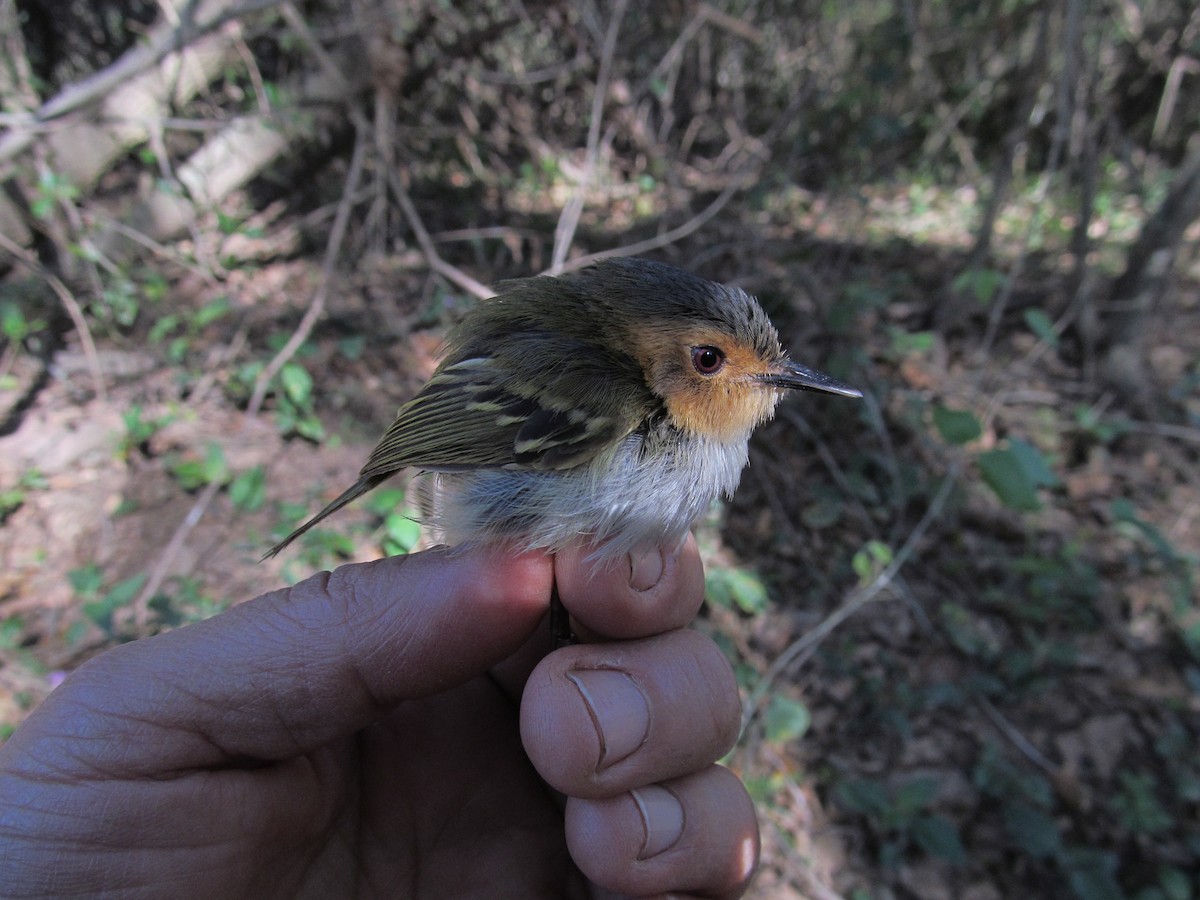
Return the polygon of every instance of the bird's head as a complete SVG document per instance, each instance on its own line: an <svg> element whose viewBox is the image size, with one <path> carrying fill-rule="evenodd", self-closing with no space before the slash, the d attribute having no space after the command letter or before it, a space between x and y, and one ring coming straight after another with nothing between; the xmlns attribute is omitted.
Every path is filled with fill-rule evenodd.
<svg viewBox="0 0 1200 900"><path fill-rule="evenodd" d="M674 424L686 432L725 443L745 440L756 426L771 418L782 395L789 390L817 391L861 398L860 390L792 361L781 347L778 334L757 300L739 288L717 284L671 267L642 260L619 260L603 265L607 283L617 288L609 296L619 297L615 316L625 330L623 343L644 370L648 386L662 400Z"/></svg>

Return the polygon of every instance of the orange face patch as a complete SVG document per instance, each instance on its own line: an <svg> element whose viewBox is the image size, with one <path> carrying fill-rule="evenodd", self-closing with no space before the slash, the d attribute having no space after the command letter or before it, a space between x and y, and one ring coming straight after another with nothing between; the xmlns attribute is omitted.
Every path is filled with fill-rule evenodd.
<svg viewBox="0 0 1200 900"><path fill-rule="evenodd" d="M745 439L754 427L772 416L779 396L778 392L762 383L761 377L771 371L772 360L763 359L754 348L724 331L708 326L687 325L677 328L656 323L633 334L633 353L647 373L653 391L663 397L673 422L683 430L726 443ZM724 362L718 371L708 375L698 372L692 360L692 350L697 347L713 347L724 356Z"/></svg>

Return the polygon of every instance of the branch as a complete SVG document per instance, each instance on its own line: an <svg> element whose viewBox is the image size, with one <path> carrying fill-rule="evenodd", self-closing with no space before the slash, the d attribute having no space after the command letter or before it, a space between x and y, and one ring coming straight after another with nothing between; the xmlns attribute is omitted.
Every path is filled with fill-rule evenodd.
<svg viewBox="0 0 1200 900"><path fill-rule="evenodd" d="M585 166L574 193L563 209L556 229L550 269L551 275L561 273L583 209L587 190L592 180L599 151L600 129L616 45L617 38L627 5L627 0L618 0L613 11L606 34L592 103L585 158Z"/></svg>
<svg viewBox="0 0 1200 900"><path fill-rule="evenodd" d="M202 36L232 20L277 5L281 0L250 0L235 6L231 0L189 0L180 14L178 25L165 25L152 29L147 38L108 66L96 72L81 82L69 86L19 123L14 123L12 132L0 140L0 162L14 158L30 146L46 123L105 98L118 88Z"/></svg>
<svg viewBox="0 0 1200 900"><path fill-rule="evenodd" d="M681 225L655 237L620 247L588 254L571 260L563 264L556 273L552 268L547 274L559 274L580 269L605 258L638 255L676 242L696 231L716 215L729 201L740 190L748 183L749 177L735 179L700 213Z"/></svg>
<svg viewBox="0 0 1200 900"><path fill-rule="evenodd" d="M742 721L743 733L758 713L775 681L794 661L812 652L842 623L889 587L903 567L914 554L918 543L939 516L953 488L957 482L960 465L956 463L946 476L926 511L890 564L867 585L854 592L832 613L813 629L794 642L775 659L751 692L745 704Z"/></svg>
<svg viewBox="0 0 1200 900"><path fill-rule="evenodd" d="M388 173L388 182L415 237L431 269L481 300L489 299L495 292L451 264L441 258L402 182L398 171L393 170Z"/></svg>
<svg viewBox="0 0 1200 900"><path fill-rule="evenodd" d="M80 306L69 289L58 277L41 265L29 251L21 247L0 232L0 246L33 271L47 283L58 297L72 321L80 340L93 383L93 390L98 399L105 400L107 396L98 355L90 330Z"/></svg>
<svg viewBox="0 0 1200 900"><path fill-rule="evenodd" d="M327 244L323 262L321 280L299 325L287 342L258 376L246 412L249 418L255 417L260 410L270 384L279 372L309 337L313 328L323 313L329 287L334 277L337 259L343 243L354 198L363 168L365 154L366 134L359 129L344 188Z"/></svg>
<svg viewBox="0 0 1200 900"><path fill-rule="evenodd" d="M133 612L136 629L139 635L146 635L149 623L149 603L165 580L171 565L181 550L189 534L199 522L214 498L223 486L221 481L212 481L205 486L190 510L176 529L145 584L133 604Z"/></svg>

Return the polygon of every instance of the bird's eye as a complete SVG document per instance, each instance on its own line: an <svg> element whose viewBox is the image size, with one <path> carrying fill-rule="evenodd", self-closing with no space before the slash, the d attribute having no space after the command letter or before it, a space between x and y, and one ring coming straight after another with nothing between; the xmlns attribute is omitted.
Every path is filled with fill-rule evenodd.
<svg viewBox="0 0 1200 900"><path fill-rule="evenodd" d="M719 372L725 361L725 355L720 349L710 346L700 346L692 348L691 355L692 363L697 372L705 376L710 376Z"/></svg>

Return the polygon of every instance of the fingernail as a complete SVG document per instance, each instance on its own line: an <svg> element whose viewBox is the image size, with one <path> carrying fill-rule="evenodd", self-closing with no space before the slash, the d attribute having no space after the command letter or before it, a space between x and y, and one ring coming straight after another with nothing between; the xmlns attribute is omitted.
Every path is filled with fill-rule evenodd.
<svg viewBox="0 0 1200 900"><path fill-rule="evenodd" d="M636 591L644 591L656 586L662 576L665 566L664 558L660 549L655 548L646 552L636 551L630 554L630 567L631 571L630 584Z"/></svg>
<svg viewBox="0 0 1200 900"><path fill-rule="evenodd" d="M673 846L682 835L684 824L684 812L678 798L666 789L656 785L650 785L632 790L631 794L643 819L645 837L638 859L644 860L659 854Z"/></svg>
<svg viewBox="0 0 1200 900"><path fill-rule="evenodd" d="M578 670L566 676L578 689L587 707L598 735L600 748L596 771L600 772L626 758L641 746L647 738L650 725L649 704L642 690L628 674L615 670Z"/></svg>

